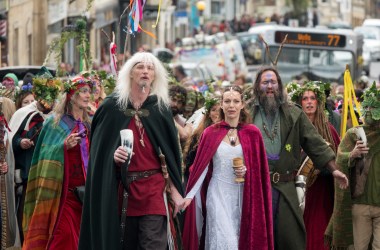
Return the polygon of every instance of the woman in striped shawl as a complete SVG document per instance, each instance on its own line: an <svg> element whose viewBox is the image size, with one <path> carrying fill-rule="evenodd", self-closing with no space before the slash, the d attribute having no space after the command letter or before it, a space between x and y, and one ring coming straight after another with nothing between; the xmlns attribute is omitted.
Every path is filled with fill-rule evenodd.
<svg viewBox="0 0 380 250"><path fill-rule="evenodd" d="M36 145L29 174L24 209L23 229L25 237L23 249L77 249L79 237L82 204L74 192L75 188L84 185L87 171L89 136L89 119L86 111L90 100L92 89L92 82L82 77L77 77L65 85L65 92L62 99L55 109L53 116L46 120Z"/></svg>

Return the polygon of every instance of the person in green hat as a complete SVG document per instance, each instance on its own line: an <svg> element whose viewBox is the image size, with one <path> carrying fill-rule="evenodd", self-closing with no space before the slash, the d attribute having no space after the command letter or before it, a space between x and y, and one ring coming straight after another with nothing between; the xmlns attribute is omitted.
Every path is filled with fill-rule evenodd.
<svg viewBox="0 0 380 250"><path fill-rule="evenodd" d="M4 77L1 84L1 96L9 98L14 101L14 97L15 89L18 85L18 80L17 76L13 73L9 73L4 76Z"/></svg>

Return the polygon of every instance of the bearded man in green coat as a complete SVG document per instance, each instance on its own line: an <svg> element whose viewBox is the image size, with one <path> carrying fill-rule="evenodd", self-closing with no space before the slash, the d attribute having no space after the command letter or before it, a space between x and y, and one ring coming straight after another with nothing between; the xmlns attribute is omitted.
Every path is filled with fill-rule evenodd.
<svg viewBox="0 0 380 250"><path fill-rule="evenodd" d="M316 167L320 169L325 168L329 169L342 188L347 188L348 184L347 176L338 170L335 164L335 155L333 151L319 134L300 107L292 103L288 103L278 71L272 67L263 67L257 74L255 82L252 89L247 92L251 97L248 101L250 109L252 113L253 123L261 130L265 144L272 186L272 200L274 231L275 249L298 250L306 248L306 233L302 213L297 196L294 179L301 162L301 148L310 157Z"/></svg>

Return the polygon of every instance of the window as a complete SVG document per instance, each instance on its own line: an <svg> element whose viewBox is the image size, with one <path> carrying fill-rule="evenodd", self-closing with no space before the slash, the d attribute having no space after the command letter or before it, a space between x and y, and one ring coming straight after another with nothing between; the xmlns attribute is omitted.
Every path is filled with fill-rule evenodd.
<svg viewBox="0 0 380 250"><path fill-rule="evenodd" d="M13 51L14 52L13 59L13 64L15 65L19 65L19 56L18 51L19 51L18 47L19 39L19 30L20 29L16 28L14 30L14 34Z"/></svg>
<svg viewBox="0 0 380 250"><path fill-rule="evenodd" d="M214 0L215 1L211 1L211 15L219 15L223 13L225 8L224 7L224 1L220 1Z"/></svg>

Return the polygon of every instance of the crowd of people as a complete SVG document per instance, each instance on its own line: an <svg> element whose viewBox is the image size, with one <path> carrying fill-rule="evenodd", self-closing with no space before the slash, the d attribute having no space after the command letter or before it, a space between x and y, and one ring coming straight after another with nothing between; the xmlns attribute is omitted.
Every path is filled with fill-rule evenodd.
<svg viewBox="0 0 380 250"><path fill-rule="evenodd" d="M310 81L285 84L275 66L262 66L251 85L244 84L246 79L242 74L234 83L221 86L208 83L197 86L179 65L169 72L151 52L137 52L128 59L118 73L115 89L108 96L104 91L104 75L97 71L83 72L64 78L54 77L43 67L38 75L27 74L21 84L14 74L4 76L0 102L0 146L1 240L2 248L14 247L25 249L292 249L369 249L380 249L380 157L380 91L373 85L364 84L361 95L363 125L350 127L344 137L340 137L339 99L332 100L328 93L335 93L328 84ZM124 132L131 136L123 138Z"/></svg>

